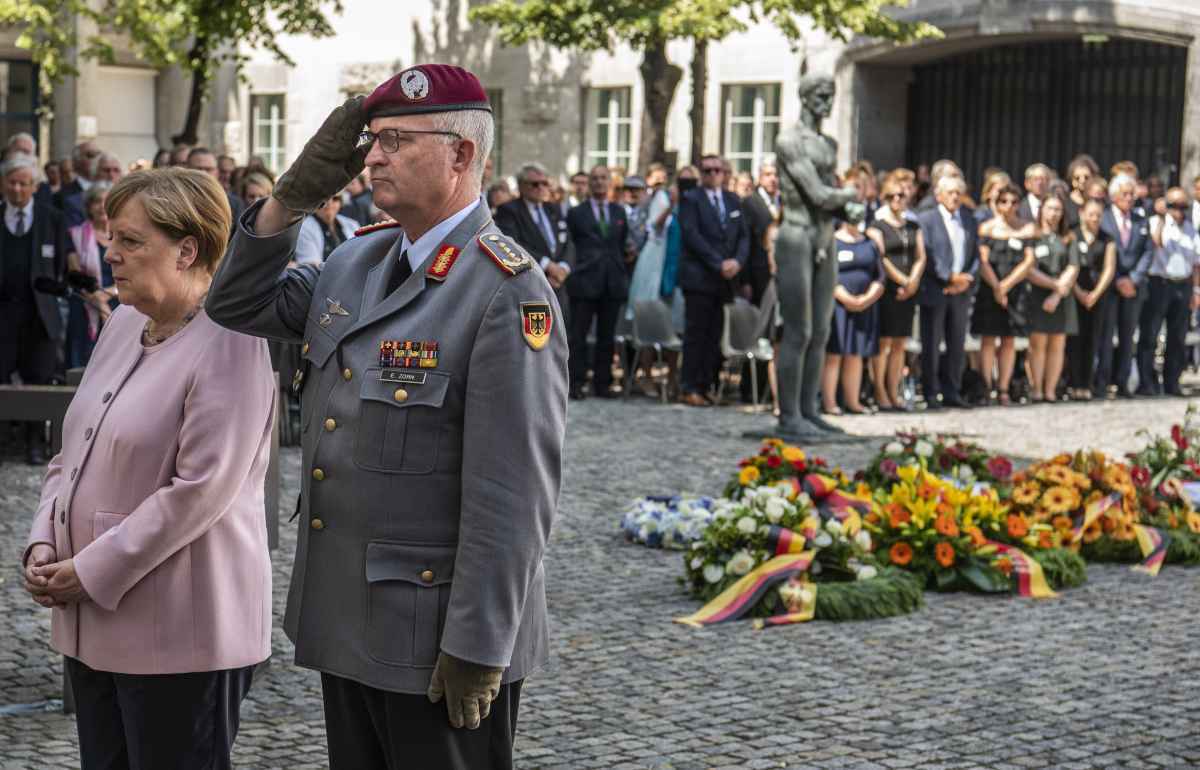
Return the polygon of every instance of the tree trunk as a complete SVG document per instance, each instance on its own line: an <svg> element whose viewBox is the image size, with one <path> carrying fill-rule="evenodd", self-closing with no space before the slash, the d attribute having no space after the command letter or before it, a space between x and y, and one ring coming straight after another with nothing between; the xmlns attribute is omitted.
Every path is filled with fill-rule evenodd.
<svg viewBox="0 0 1200 770"><path fill-rule="evenodd" d="M672 100L683 73L681 68L669 62L666 55L666 40L661 40L645 48L639 69L642 77L644 89L644 103L638 159L638 163L643 169L651 162L666 162L665 142L666 124Z"/></svg>
<svg viewBox="0 0 1200 770"><path fill-rule="evenodd" d="M691 84L692 102L690 114L691 130L691 163L699 168L704 151L704 124L707 78L707 53L708 41L704 39L695 39L691 66Z"/></svg>
<svg viewBox="0 0 1200 770"><path fill-rule="evenodd" d="M172 137L172 143L179 144L196 145L198 138L198 125L206 93L210 69L206 60L209 54L207 37L197 37L188 54L188 59L192 64L192 81L188 107L184 127L181 133Z"/></svg>

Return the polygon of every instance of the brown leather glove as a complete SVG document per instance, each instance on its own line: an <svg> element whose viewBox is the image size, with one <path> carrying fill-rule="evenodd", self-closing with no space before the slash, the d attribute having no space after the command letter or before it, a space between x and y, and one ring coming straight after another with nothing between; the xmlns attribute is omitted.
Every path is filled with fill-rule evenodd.
<svg viewBox="0 0 1200 770"><path fill-rule="evenodd" d="M369 146L355 149L367 118L362 109L363 96L356 96L334 109L314 135L308 141L294 163L280 176L271 194L290 211L311 213L344 188L364 167Z"/></svg>
<svg viewBox="0 0 1200 770"><path fill-rule="evenodd" d="M478 729L482 719L486 719L490 713L491 703L499 694L503 669L487 667L459 659L442 652L438 656L427 693L430 702L437 703L445 696L450 724L456 728Z"/></svg>

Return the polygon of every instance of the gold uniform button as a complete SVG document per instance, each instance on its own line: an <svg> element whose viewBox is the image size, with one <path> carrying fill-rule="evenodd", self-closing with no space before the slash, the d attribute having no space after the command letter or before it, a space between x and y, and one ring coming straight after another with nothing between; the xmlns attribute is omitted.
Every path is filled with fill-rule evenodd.
<svg viewBox="0 0 1200 770"><path fill-rule="evenodd" d="M434 579L434 573L430 570L426 570L421 573L420 578L423 582L427 584L431 583Z"/></svg>
<svg viewBox="0 0 1200 770"><path fill-rule="evenodd" d="M335 430L337 426L336 422L333 418L329 418L324 421L324 429L329 432L331 432Z"/></svg>
<svg viewBox="0 0 1200 770"><path fill-rule="evenodd" d="M319 518L314 518L311 522L311 528L315 530L322 530L324 526L323 521Z"/></svg>
<svg viewBox="0 0 1200 770"><path fill-rule="evenodd" d="M398 402L403 402L407 400L408 394L406 390L402 388L397 388L394 393L394 400Z"/></svg>
<svg viewBox="0 0 1200 770"><path fill-rule="evenodd" d="M352 380L353 374L351 368L345 368L342 373L344 380L348 381Z"/></svg>
<svg viewBox="0 0 1200 770"><path fill-rule="evenodd" d="M324 480L325 476L324 471L320 468L315 468L312 472L312 476L314 480L320 481Z"/></svg>
<svg viewBox="0 0 1200 770"><path fill-rule="evenodd" d="M306 355L309 351L311 345L307 342L304 342L301 348L302 355Z"/></svg>

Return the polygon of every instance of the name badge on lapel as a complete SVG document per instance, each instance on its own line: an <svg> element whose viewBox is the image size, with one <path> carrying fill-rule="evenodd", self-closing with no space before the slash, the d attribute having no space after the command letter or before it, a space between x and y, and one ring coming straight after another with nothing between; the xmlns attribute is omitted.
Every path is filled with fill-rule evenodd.
<svg viewBox="0 0 1200 770"><path fill-rule="evenodd" d="M729 213L729 218L732 219L737 218L741 216L741 210L735 210Z"/></svg>
<svg viewBox="0 0 1200 770"><path fill-rule="evenodd" d="M1013 237L1013 238L1008 239L1008 245L1010 249L1016 250L1020 250L1024 247L1022 241L1018 238Z"/></svg>
<svg viewBox="0 0 1200 770"><path fill-rule="evenodd" d="M1037 246L1035 250L1035 256L1040 259L1048 257L1050 253L1050 248L1046 245L1042 244Z"/></svg>
<svg viewBox="0 0 1200 770"><path fill-rule="evenodd" d="M53 244L43 244L41 247L41 256L45 259L53 259L55 256L55 248Z"/></svg>

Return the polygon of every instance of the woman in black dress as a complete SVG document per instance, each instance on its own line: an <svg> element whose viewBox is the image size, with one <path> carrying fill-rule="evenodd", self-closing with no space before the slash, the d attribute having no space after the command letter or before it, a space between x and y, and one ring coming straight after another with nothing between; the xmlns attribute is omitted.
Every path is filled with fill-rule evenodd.
<svg viewBox="0 0 1200 770"><path fill-rule="evenodd" d="M1104 316L1110 297L1110 287L1116 270L1116 242L1100 227L1105 204L1089 198L1080 210L1080 225L1073 231L1075 248L1079 258L1079 275L1072 290L1076 303L1078 333L1067 338L1067 351L1070 394L1071 400L1090 400L1093 396L1093 381L1097 356L1101 345L1112 345L1112 339L1104 340L1101 331Z"/></svg>
<svg viewBox="0 0 1200 770"><path fill-rule="evenodd" d="M1035 225L1022 221L1018 213L1021 192L1010 183L1000 188L994 202L995 216L979 227L980 274L982 283L976 297L971 325L971 332L980 338L980 369L989 398L995 381L998 402L1002 405L1010 404L1009 389L1016 359L1015 339L1024 323L1023 310L1024 278L1034 263L1034 255L1026 244L1036 233ZM993 378L998 358L998 380Z"/></svg>
<svg viewBox="0 0 1200 770"><path fill-rule="evenodd" d="M1080 154L1075 157L1068 166L1066 179L1070 186L1070 192L1065 201L1067 227L1073 230L1079 226L1080 218L1080 212L1087 200L1087 190L1089 183L1099 174L1099 168L1092 156L1085 154Z"/></svg>
<svg viewBox="0 0 1200 770"><path fill-rule="evenodd" d="M866 413L860 403L863 360L878 354L879 322L877 301L884 293L880 255L872 241L863 235L861 222L844 222L835 234L834 249L838 266L838 285L834 288L835 308L822 376L823 411L830 414L840 414L836 401L837 388L840 377L843 400L846 412L857 414Z"/></svg>
<svg viewBox="0 0 1200 770"><path fill-rule="evenodd" d="M1033 249L1037 263L1028 277L1032 287L1029 304L1029 366L1031 375L1032 401L1056 402L1057 387L1063 368L1066 336L1077 332L1075 304L1072 292L1078 272L1078 250L1073 247L1073 238L1065 224L1065 206L1058 196L1047 196L1039 211L1038 232Z"/></svg>
<svg viewBox="0 0 1200 770"><path fill-rule="evenodd" d="M885 205L878 211L867 235L882 256L881 263L886 279L883 295L879 303L879 354L872 361L872 374L876 401L883 411L903 410L899 389L904 370L907 342L912 333L916 304L915 297L926 263L923 239L919 226L909 215L905 186L897 176L889 175L882 185L882 198Z"/></svg>

